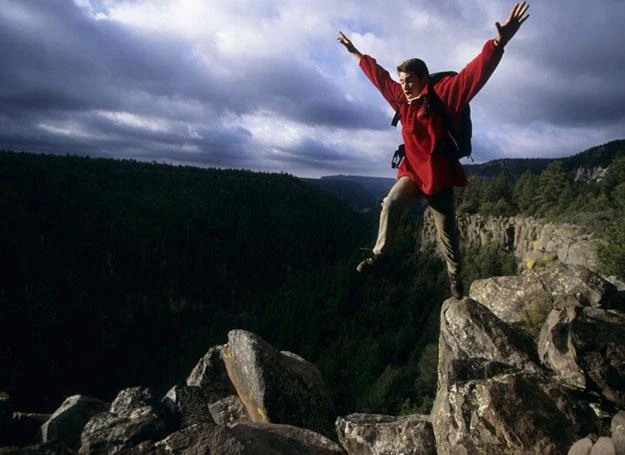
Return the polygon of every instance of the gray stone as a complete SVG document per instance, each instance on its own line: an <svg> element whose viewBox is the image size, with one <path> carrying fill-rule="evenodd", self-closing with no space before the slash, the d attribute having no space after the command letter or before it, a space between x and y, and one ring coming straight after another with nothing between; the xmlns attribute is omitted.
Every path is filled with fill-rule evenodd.
<svg viewBox="0 0 625 455"><path fill-rule="evenodd" d="M568 451L568 455L589 455L591 451L593 444L592 440L590 438L586 437L575 442Z"/></svg>
<svg viewBox="0 0 625 455"><path fill-rule="evenodd" d="M204 356L193 369L186 380L186 385L200 388L208 404L212 403L232 395L236 393L234 388L229 378L224 362L222 358L223 346L215 346L210 348Z"/></svg>
<svg viewBox="0 0 625 455"><path fill-rule="evenodd" d="M530 371L535 372L539 370L530 353L533 346L517 332L512 329L484 306L473 300L466 298L460 301L449 299L442 305L440 326L439 347L438 380L439 390L446 390L452 383L474 379L485 379L502 373L518 371Z"/></svg>
<svg viewBox="0 0 625 455"><path fill-rule="evenodd" d="M625 315L619 311L575 305L565 305L552 311L542 329L538 347L539 355L542 362L556 373L558 377L566 386L582 390L587 389L600 391L604 398L614 403L621 408L625 406Z"/></svg>
<svg viewBox="0 0 625 455"><path fill-rule="evenodd" d="M312 430L329 437L336 437L333 427L334 415L333 406L319 373L314 365L302 359L280 353L259 337L249 332L241 330L233 330L228 333L228 343L224 348L222 356L230 379L246 409L251 421L288 424Z"/></svg>
<svg viewBox="0 0 625 455"><path fill-rule="evenodd" d="M570 387L584 390L586 387L586 380L584 372L579 366L577 362L576 351L572 339L572 324L577 315L577 308L573 306L569 306L558 310L552 310L544 324L540 334L538 345L539 357L544 364L553 370L564 383Z"/></svg>
<svg viewBox="0 0 625 455"><path fill-rule="evenodd" d="M157 455L175 453L181 455L212 454L243 455L344 455L343 451L338 444L324 437L309 430L286 425L246 422L248 423L238 423L230 427L220 426L213 424L198 424L184 429L169 435L166 439L156 442L145 442L124 453L130 455L150 454Z"/></svg>
<svg viewBox="0 0 625 455"><path fill-rule="evenodd" d="M497 376L486 380L473 380L452 384L448 392L438 392L432 412L432 420L439 455L463 453L472 455L483 454L538 454L542 455L566 453L572 443L590 428L596 427L595 416L590 408L567 394L555 382L535 373L522 372Z"/></svg>
<svg viewBox="0 0 625 455"><path fill-rule="evenodd" d="M571 264L567 265L559 263L535 273L535 275L554 296L558 295L565 296L572 295L578 298L583 304L587 304L596 307L600 307L604 302L612 297L617 291L615 286L593 271L581 265Z"/></svg>
<svg viewBox="0 0 625 455"><path fill-rule="evenodd" d="M611 422L611 433L613 438L619 440L625 440L625 411L620 411L612 417Z"/></svg>
<svg viewBox="0 0 625 455"><path fill-rule="evenodd" d="M247 410L238 396L232 395L209 405L209 410L212 417L215 422L220 425L230 425L236 422L245 421L249 420L247 414Z"/></svg>
<svg viewBox="0 0 625 455"><path fill-rule="evenodd" d="M139 444L144 441L161 439L169 433L169 429L163 409L151 390L145 388L136 387L122 390L113 402L109 412L100 413L91 418L86 425L81 436L81 445L79 453L83 454L100 453L115 454Z"/></svg>
<svg viewBox="0 0 625 455"><path fill-rule="evenodd" d="M75 451L78 450L81 444L81 434L86 424L94 415L108 410L109 406L108 404L100 400L82 395L75 395L67 398L62 404L42 426L41 429L43 442L48 442L58 440Z"/></svg>
<svg viewBox="0 0 625 455"><path fill-rule="evenodd" d="M536 276L526 275L519 276L507 276L476 280L471 284L469 296L484 305L503 321L509 324L517 326L536 337L549 311L553 308L553 297L550 292Z"/></svg>
<svg viewBox="0 0 625 455"><path fill-rule="evenodd" d="M398 454L411 455L436 455L436 443L429 416L415 415L399 417L375 414L356 414L336 418L336 430L339 437L339 442L349 455L394 455Z"/></svg>
<svg viewBox="0 0 625 455"><path fill-rule="evenodd" d="M182 386L177 385L170 389L162 401L175 417L180 428L184 428L199 423L209 423L213 422L207 401L200 387Z"/></svg>
<svg viewBox="0 0 625 455"><path fill-rule="evenodd" d="M611 438L605 437L600 437L597 441L593 446L591 452L590 450L590 455L617 455L615 446Z"/></svg>

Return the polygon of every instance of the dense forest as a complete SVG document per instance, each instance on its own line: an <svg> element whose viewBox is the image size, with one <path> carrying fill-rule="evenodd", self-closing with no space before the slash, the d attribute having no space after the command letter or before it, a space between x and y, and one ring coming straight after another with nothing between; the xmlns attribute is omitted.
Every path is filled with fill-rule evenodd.
<svg viewBox="0 0 625 455"><path fill-rule="evenodd" d="M353 270L376 234L378 213L360 214L341 201L303 180L284 174L268 174L66 156L62 157L0 151L0 268L0 391L7 391L20 409L53 411L68 394L82 393L109 400L123 387L143 384L161 391L181 381L210 346L225 343L228 330L238 328L254 331L279 349L295 352L319 366L340 415L358 411L396 414L429 411L436 387L438 321L441 302L449 295L444 266L435 254L420 251L417 241L420 218L405 215L391 259L377 273L361 277ZM502 215L521 213L597 224L612 237L610 247L601 252L606 272L621 275L625 267L625 156L618 155L600 183L576 183L571 169L554 160L539 174L528 172L517 178L502 170L496 178L471 176L472 185L457 193L460 212ZM487 247L481 251L464 251L466 284L479 277L516 273L516 262L511 253Z"/></svg>

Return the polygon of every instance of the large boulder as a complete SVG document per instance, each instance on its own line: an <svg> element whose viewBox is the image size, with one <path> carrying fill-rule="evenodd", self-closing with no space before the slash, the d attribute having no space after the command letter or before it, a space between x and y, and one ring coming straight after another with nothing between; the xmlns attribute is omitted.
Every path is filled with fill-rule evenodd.
<svg viewBox="0 0 625 455"><path fill-rule="evenodd" d="M596 273L581 265L554 263L549 266L517 276L494 277L475 281L471 284L469 296L491 310L494 314L505 322L523 329L533 337L537 337L544 321L559 299L574 297L587 304L597 307L610 306L617 293L616 287Z"/></svg>
<svg viewBox="0 0 625 455"><path fill-rule="evenodd" d="M312 431L287 425L245 422L247 423L237 423L232 426L221 426L214 424L199 424L180 430L157 442L150 441L145 442L126 452L125 455L142 455L148 453L154 455L169 454L173 453L181 455L212 454L245 455L344 455L343 451L339 445L325 437Z"/></svg>
<svg viewBox="0 0 625 455"><path fill-rule="evenodd" d="M147 388L133 387L121 391L111 405L109 412L97 414L88 421L81 435L81 445L79 453L83 454L98 453L114 454L137 445L144 441L161 439L169 433L170 427L167 413L155 396L152 390Z"/></svg>
<svg viewBox="0 0 625 455"><path fill-rule="evenodd" d="M620 408L625 408L625 314L615 310L607 310L585 306L579 301L575 304L568 303L552 311L543 327L539 341L538 348L541 361L555 372L564 385L568 387L599 392L606 399Z"/></svg>
<svg viewBox="0 0 625 455"><path fill-rule="evenodd" d="M474 379L484 379L503 373L521 371L539 371L531 342L498 318L487 308L474 300L466 298L461 300L449 299L442 305L439 342L438 383L439 390L447 390L452 383Z"/></svg>
<svg viewBox="0 0 625 455"><path fill-rule="evenodd" d="M195 387L182 385L176 385L168 391L161 402L166 406L177 421L177 427L184 428L199 423L212 423L213 419L209 410L209 405L206 400L205 395L199 387Z"/></svg>
<svg viewBox="0 0 625 455"><path fill-rule="evenodd" d="M222 357L224 346L215 346L210 348L206 354L202 357L186 379L186 385L190 387L195 387L199 388L204 396L207 403L209 404L235 394L237 394L231 382Z"/></svg>
<svg viewBox="0 0 625 455"><path fill-rule="evenodd" d="M439 454L463 453L476 454L510 453L515 454L555 454L564 452L574 441L597 427L595 416L588 404L573 398L555 381L548 378L537 365L535 346L524 336L498 318L484 306L468 298L460 301L450 299L444 302L441 314L439 345L439 385L431 416Z"/></svg>
<svg viewBox="0 0 625 455"><path fill-rule="evenodd" d="M567 394L556 382L536 373L521 372L509 374L498 375L486 380L473 380L451 384L449 391L438 394L432 411L432 420L439 455L454 454L531 454L542 455L566 453L572 443L586 433L596 429L595 417L590 407Z"/></svg>
<svg viewBox="0 0 625 455"><path fill-rule="evenodd" d="M333 427L334 415L333 406L326 389L325 385L317 368L309 362L293 354L279 352L255 334L242 330L233 330L228 333L228 343L224 348L222 356L224 360L229 377L246 409L250 420L254 422L262 422L288 424L310 429L331 438L336 437Z"/></svg>
<svg viewBox="0 0 625 455"><path fill-rule="evenodd" d="M45 423L41 426L42 438L43 442L57 441L61 442L71 449L77 451L81 444L81 434L88 421L95 415L108 410L109 405L101 400L81 395L75 395L67 398Z"/></svg>
<svg viewBox="0 0 625 455"><path fill-rule="evenodd" d="M418 415L402 416L397 417L385 415L356 413L336 419L336 429L340 443L349 455L393 455L397 454L412 455L436 455L436 443L431 422L429 416Z"/></svg>

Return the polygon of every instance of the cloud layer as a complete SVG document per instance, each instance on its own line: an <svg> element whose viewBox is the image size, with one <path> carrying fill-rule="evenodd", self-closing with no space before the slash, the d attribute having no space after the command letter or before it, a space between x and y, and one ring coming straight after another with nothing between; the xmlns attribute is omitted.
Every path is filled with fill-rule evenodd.
<svg viewBox="0 0 625 455"><path fill-rule="evenodd" d="M81 154L219 167L231 167L314 176L341 173L390 176L389 159L401 135L388 125L392 112L335 39L339 28L349 35L361 50L374 56L391 71L401 60L417 55L426 60L431 70L460 69L495 32L494 21L504 21L512 4L482 0L470 3L451 0L436 2L395 0L391 4L373 1L221 0L206 2L187 0L114 1L110 0L0 0L0 148L62 154ZM553 2L531 4L529 19L507 48L505 57L492 79L472 103L475 127L474 156L482 161L498 157L563 156L625 135L625 88L621 81L625 66L625 36L621 31L625 8L623 0L599 0L592 5L573 0L564 8Z"/></svg>

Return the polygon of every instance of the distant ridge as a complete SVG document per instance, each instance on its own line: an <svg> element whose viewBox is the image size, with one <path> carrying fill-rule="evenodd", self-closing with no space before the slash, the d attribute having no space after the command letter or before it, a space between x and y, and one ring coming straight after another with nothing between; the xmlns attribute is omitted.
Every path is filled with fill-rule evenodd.
<svg viewBox="0 0 625 455"><path fill-rule="evenodd" d="M593 170L598 168L606 169L618 155L625 155L625 139L609 142L589 149L572 156L561 158L504 158L478 164L464 164L465 173L469 176L475 176L483 178L496 178L503 170L514 180L520 178L525 172L529 171L536 175L541 174L549 164L555 161L562 161L565 170L580 175L580 170ZM308 178L303 180L328 192L345 201L355 210L361 212L369 212L378 207L380 200L385 197L394 182L394 178L372 177L349 175L331 175L316 179Z"/></svg>

